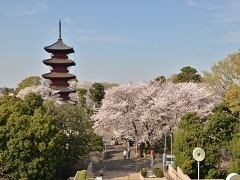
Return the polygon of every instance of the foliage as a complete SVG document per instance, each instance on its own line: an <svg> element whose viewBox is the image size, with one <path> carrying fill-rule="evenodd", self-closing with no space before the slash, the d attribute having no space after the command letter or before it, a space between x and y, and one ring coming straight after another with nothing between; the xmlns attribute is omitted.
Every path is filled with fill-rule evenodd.
<svg viewBox="0 0 240 180"><path fill-rule="evenodd" d="M147 175L147 169L145 168L141 170L141 175L144 177L148 176Z"/></svg>
<svg viewBox="0 0 240 180"><path fill-rule="evenodd" d="M206 157L200 164L202 170L201 173L201 178L208 178L213 179L220 178L224 178L228 168L228 173L238 171L240 167L240 155L239 150L240 146L239 139L239 132L240 126L239 120L223 103L213 108L212 113L207 117L206 121L201 120L200 118L196 116L196 113L186 113L181 119L178 126L179 129L174 133L173 153L175 154L174 165L178 166L182 169L184 173L188 174L190 177L195 179L197 177L196 166L196 161L192 157L192 152L196 147L200 147L204 149L206 154Z"/></svg>
<svg viewBox="0 0 240 180"><path fill-rule="evenodd" d="M202 78L204 82L208 84L208 88L219 96L223 98L224 98L227 92L230 85L234 84L238 85L239 84L240 76L240 51L236 53L230 54L224 59L215 64L211 67L211 71L203 71L204 76Z"/></svg>
<svg viewBox="0 0 240 180"><path fill-rule="evenodd" d="M93 125L91 121L90 120L90 115L86 109L86 108L79 105L66 104L62 104L57 106L52 110L52 111L57 127L61 128L66 135L66 149L64 149L65 158L65 163L64 172L66 173L65 176L68 177L75 173L76 171L73 166L74 164L78 163L79 159L79 156L87 155L89 151L96 148L96 146L100 146L98 141L94 142L94 139L97 139L96 135L93 131L92 126Z"/></svg>
<svg viewBox="0 0 240 180"><path fill-rule="evenodd" d="M215 168L209 170L207 176L206 174L206 179L214 179L219 178L220 180L221 177L225 177L222 175L226 173L222 172L224 171L220 169L213 169Z"/></svg>
<svg viewBox="0 0 240 180"><path fill-rule="evenodd" d="M103 145L104 147L103 143L102 136L96 135L91 138L91 143L90 150L93 151L102 151L103 149Z"/></svg>
<svg viewBox="0 0 240 180"><path fill-rule="evenodd" d="M239 121L239 119L238 119L231 114L224 111L217 111L213 114L210 114L208 117L208 121L209 121L206 126L206 133L213 139L211 140L221 144L223 146L231 140L233 135L235 131L235 127L236 125Z"/></svg>
<svg viewBox="0 0 240 180"><path fill-rule="evenodd" d="M104 87L101 83L94 83L90 89L89 87L90 97L96 104L96 105L100 105L102 101L102 100L104 97L105 96Z"/></svg>
<svg viewBox="0 0 240 180"><path fill-rule="evenodd" d="M64 157L62 153L63 142L64 136L63 131L56 127L50 116L41 109L42 100L38 98L42 96L30 94L26 97L26 102L14 97L7 97L0 100L0 112L7 112L0 114L1 123L0 126L0 140L2 148L1 147L0 153L1 171L0 178L8 176L12 179L53 179L58 176L58 173L61 169L63 165L63 159ZM4 168L1 168L3 164Z"/></svg>
<svg viewBox="0 0 240 180"><path fill-rule="evenodd" d="M166 83L166 79L165 76L157 76L159 77L155 78L155 81L158 81L160 83Z"/></svg>
<svg viewBox="0 0 240 180"><path fill-rule="evenodd" d="M197 74L197 70L196 69L189 66L187 66L182 68L180 73L175 76L174 77L173 82L176 83L186 83L190 82L195 83L200 83L201 81L201 75Z"/></svg>
<svg viewBox="0 0 240 180"><path fill-rule="evenodd" d="M83 88L79 88L78 91L78 98L79 96L78 104L82 106L82 107L86 106L86 99L87 89Z"/></svg>
<svg viewBox="0 0 240 180"><path fill-rule="evenodd" d="M55 101L43 101L40 94L35 94L31 92L27 94L23 100L19 98L6 96L0 99L0 178L22 179L26 178L31 179L65 179L77 172L73 168L79 160L79 156L87 154L90 150L98 148L103 148L102 144L101 137L96 135L93 131L92 126L88 112L83 106L74 106L67 103L65 104L56 104Z"/></svg>
<svg viewBox="0 0 240 180"><path fill-rule="evenodd" d="M234 137L231 141L229 145L229 151L230 151L232 155L231 157L230 166L228 170L228 174L235 172L236 173L240 174L240 150L239 152L240 146L240 142L239 140L240 136L239 132L237 133L236 133ZM238 123L238 131L240 126Z"/></svg>
<svg viewBox="0 0 240 180"><path fill-rule="evenodd" d="M81 170L78 174L78 180L85 180L86 178L86 170Z"/></svg>
<svg viewBox="0 0 240 180"><path fill-rule="evenodd" d="M163 170L160 168L154 168L153 172L154 174L157 178L161 178L164 177Z"/></svg>
<svg viewBox="0 0 240 180"><path fill-rule="evenodd" d="M78 176L78 180L94 180L94 178L86 178L86 170L81 170L80 172L79 170Z"/></svg>
<svg viewBox="0 0 240 180"><path fill-rule="evenodd" d="M196 177L197 172L195 167L196 163L194 159L193 161L192 154L192 152L194 148L199 147L203 147L203 127L201 123L200 122L200 117L195 113L186 113L181 119L179 125L179 130L174 133L173 153L175 154L174 162L174 166L178 166L182 169L184 173L189 175L191 177Z"/></svg>
<svg viewBox="0 0 240 180"><path fill-rule="evenodd" d="M26 78L19 83L17 88L16 91L17 93L21 90L27 87L35 86L39 86L41 83L41 77L37 76L31 76L27 78Z"/></svg>
<svg viewBox="0 0 240 180"><path fill-rule="evenodd" d="M239 111L240 107L240 95L239 97L240 91L240 86L235 84L230 84L232 85L229 85L225 98L224 98L226 102L227 103L230 110L234 112L235 112Z"/></svg>

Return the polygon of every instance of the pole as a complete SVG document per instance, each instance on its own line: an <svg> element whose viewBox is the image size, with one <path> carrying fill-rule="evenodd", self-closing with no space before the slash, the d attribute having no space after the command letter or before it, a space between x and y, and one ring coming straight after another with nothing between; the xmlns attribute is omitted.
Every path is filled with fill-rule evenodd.
<svg viewBox="0 0 240 180"><path fill-rule="evenodd" d="M137 157L137 152L138 154L137 149L137 141L135 141L136 145L135 143L136 149L136 154L135 152L136 155L136 159Z"/></svg>
<svg viewBox="0 0 240 180"><path fill-rule="evenodd" d="M198 180L199 180L200 170L200 161L198 161Z"/></svg>
<svg viewBox="0 0 240 180"><path fill-rule="evenodd" d="M172 134L170 134L171 140L171 165L172 163Z"/></svg>
<svg viewBox="0 0 240 180"><path fill-rule="evenodd" d="M106 140L104 144L105 146L105 150L104 153L105 151L104 155L105 161L106 159Z"/></svg>
<svg viewBox="0 0 240 180"><path fill-rule="evenodd" d="M167 136L167 132L165 135L165 144L164 151L163 164L164 168L163 166L164 171L166 171L166 148Z"/></svg>

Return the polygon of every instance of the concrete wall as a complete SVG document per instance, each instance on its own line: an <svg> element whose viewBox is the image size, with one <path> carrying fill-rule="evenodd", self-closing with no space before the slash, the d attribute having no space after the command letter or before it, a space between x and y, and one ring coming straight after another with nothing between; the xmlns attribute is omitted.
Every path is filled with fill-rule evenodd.
<svg viewBox="0 0 240 180"><path fill-rule="evenodd" d="M174 180L191 180L189 176L183 173L181 169L178 167L177 166L177 171L175 170L171 164L168 166L168 172L167 172L171 179ZM223 179L210 179L213 180L225 180ZM202 180L211 180L209 179L199 179ZM191 179L194 180L198 180L196 179Z"/></svg>
<svg viewBox="0 0 240 180"><path fill-rule="evenodd" d="M169 175L171 179L176 180L192 180L186 175L185 175L179 167L177 167L177 171L175 170L171 164L169 164L168 169L168 175Z"/></svg>

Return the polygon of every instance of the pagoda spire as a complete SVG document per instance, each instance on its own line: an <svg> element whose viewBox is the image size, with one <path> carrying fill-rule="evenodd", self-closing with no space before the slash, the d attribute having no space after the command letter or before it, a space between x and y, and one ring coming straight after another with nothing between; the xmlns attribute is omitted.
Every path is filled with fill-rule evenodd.
<svg viewBox="0 0 240 180"><path fill-rule="evenodd" d="M59 19L59 39L57 40L62 40L61 35L61 19Z"/></svg>

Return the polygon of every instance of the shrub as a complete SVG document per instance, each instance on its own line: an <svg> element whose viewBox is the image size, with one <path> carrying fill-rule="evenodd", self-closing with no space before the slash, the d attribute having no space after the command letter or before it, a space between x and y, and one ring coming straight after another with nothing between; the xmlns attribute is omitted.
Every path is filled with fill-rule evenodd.
<svg viewBox="0 0 240 180"><path fill-rule="evenodd" d="M161 178L165 176L164 175L163 172L161 168L154 168L153 172L154 174L157 178Z"/></svg>
<svg viewBox="0 0 240 180"><path fill-rule="evenodd" d="M103 146L97 145L99 146L95 146L93 150L94 151L102 151L103 150Z"/></svg>
<svg viewBox="0 0 240 180"><path fill-rule="evenodd" d="M81 170L78 175L78 180L85 180L86 178L85 179L86 174L86 170Z"/></svg>
<svg viewBox="0 0 240 180"><path fill-rule="evenodd" d="M148 176L147 175L147 168L146 170L145 168L141 170L141 175L144 177Z"/></svg>

